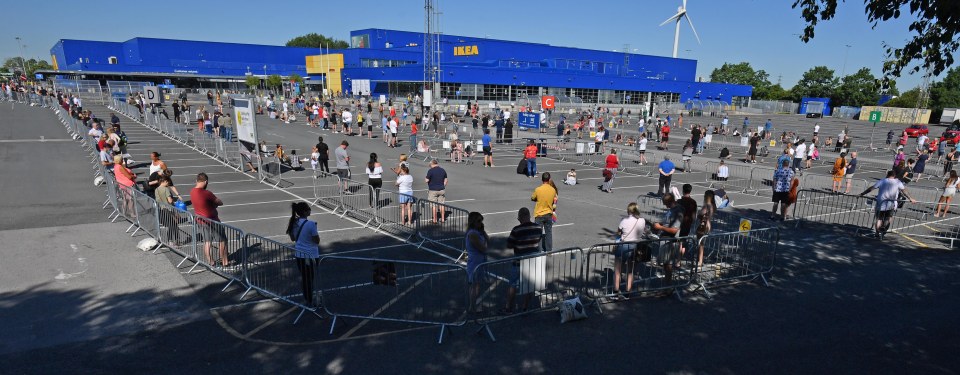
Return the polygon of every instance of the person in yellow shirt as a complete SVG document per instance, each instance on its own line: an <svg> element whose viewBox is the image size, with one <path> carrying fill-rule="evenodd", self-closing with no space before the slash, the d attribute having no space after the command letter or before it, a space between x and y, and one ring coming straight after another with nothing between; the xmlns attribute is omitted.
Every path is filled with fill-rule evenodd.
<svg viewBox="0 0 960 375"><path fill-rule="evenodd" d="M544 172L541 176L542 184L534 190L531 196L531 200L535 202L534 213L535 218L534 222L542 227L544 233L540 247L541 251L548 252L552 250L552 227L554 220L554 214L558 197L558 191L556 186L553 182L549 172Z"/></svg>

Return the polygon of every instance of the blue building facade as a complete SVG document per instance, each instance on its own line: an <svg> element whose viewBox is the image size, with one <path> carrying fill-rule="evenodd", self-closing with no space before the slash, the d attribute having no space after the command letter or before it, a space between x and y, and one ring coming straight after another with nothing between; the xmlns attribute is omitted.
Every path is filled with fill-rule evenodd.
<svg viewBox="0 0 960 375"><path fill-rule="evenodd" d="M146 38L134 38L123 42L89 41L64 39L57 42L50 50L52 62L55 69L70 74L121 74L142 75L159 74L186 77L190 76L207 78L220 77L242 77L248 74L255 75L277 74L283 76L293 74L306 75L304 56L320 53L320 49L244 44Z"/></svg>
<svg viewBox="0 0 960 375"><path fill-rule="evenodd" d="M364 29L350 32L351 49L335 50L148 38L134 38L121 43L62 39L50 49L54 66L60 75L82 75L105 79L132 76L178 80L191 79L195 81L231 79L239 80L248 75L264 76L274 74L285 76L298 74L335 92L349 93L354 90L354 81L369 83L371 94L398 95L423 90L423 33L378 29ZM729 103L751 96L752 86L697 82L695 60L555 46L542 44L442 34L439 38L439 90L442 98L493 100L510 100L528 95L562 95L580 98L586 103L611 103L640 104L651 101L684 102L688 100L708 100Z"/></svg>

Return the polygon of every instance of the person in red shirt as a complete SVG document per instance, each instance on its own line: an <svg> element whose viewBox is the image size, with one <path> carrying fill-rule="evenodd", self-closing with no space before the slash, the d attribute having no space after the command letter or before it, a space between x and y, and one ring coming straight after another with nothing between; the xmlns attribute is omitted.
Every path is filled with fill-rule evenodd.
<svg viewBox="0 0 960 375"><path fill-rule="evenodd" d="M536 167L537 147L535 144L534 140L530 139L526 148L525 148L523 152L524 157L527 163L526 173L528 177L532 179L536 176Z"/></svg>
<svg viewBox="0 0 960 375"><path fill-rule="evenodd" d="M417 126L416 121L412 121L410 124L410 153L412 154L416 152L417 138L418 127Z"/></svg>
<svg viewBox="0 0 960 375"><path fill-rule="evenodd" d="M207 190L208 180L208 176L204 173L198 173L195 187L191 190L190 195L195 214L196 223L204 244L204 252L205 260L209 266L217 263L211 253L212 242L218 242L220 264L225 267L229 266L225 229L219 222L217 207L222 206L223 202L211 192Z"/></svg>
<svg viewBox="0 0 960 375"><path fill-rule="evenodd" d="M600 187L601 191L612 193L612 184L619 167L620 161L615 148L611 148L610 153L605 160L605 167L602 173L604 178L604 183Z"/></svg>

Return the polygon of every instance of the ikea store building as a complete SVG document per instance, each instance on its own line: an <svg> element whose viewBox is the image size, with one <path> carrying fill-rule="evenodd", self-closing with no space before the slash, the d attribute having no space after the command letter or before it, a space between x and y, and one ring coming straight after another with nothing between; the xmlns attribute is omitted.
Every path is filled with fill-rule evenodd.
<svg viewBox="0 0 960 375"><path fill-rule="evenodd" d="M350 32L351 48L340 50L146 38L135 38L122 42L60 40L50 49L54 71L47 72L61 79L112 80L143 81L187 87L243 88L246 76L263 77L274 74L286 77L296 73L305 78L308 85L318 85L332 93L351 93L404 95L422 90L424 78L424 33L379 29L364 29ZM697 100L739 104L752 95L751 86L716 83L696 82L696 60L554 46L543 44L441 34L438 42L440 95L448 99L509 101L529 95L553 95L579 98L585 103L616 104L635 104Z"/></svg>

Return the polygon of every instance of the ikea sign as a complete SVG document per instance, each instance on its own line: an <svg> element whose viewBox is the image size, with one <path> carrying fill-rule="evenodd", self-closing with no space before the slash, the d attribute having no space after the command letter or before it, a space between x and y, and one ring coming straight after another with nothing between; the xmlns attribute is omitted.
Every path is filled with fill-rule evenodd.
<svg viewBox="0 0 960 375"><path fill-rule="evenodd" d="M478 46L475 45L471 46L454 46L454 56L467 56L478 55L479 51Z"/></svg>

